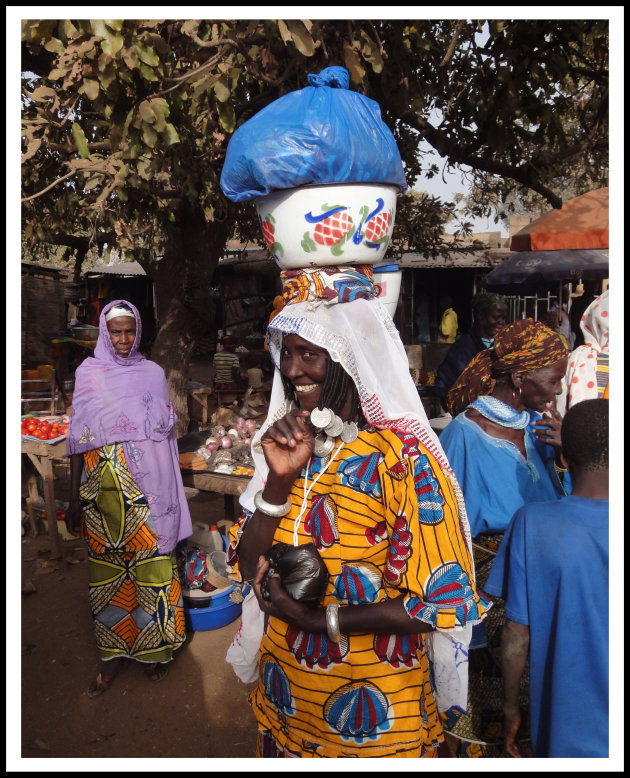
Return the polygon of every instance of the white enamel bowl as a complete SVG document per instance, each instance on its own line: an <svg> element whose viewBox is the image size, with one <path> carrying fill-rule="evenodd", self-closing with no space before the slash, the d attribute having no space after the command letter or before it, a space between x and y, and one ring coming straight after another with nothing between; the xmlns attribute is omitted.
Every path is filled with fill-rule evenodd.
<svg viewBox="0 0 630 778"><path fill-rule="evenodd" d="M373 265L382 263L394 226L398 186L382 184L353 183L341 184L313 185L274 192L255 201L265 241L274 259L282 270L317 266L359 264Z"/></svg>
<svg viewBox="0 0 630 778"><path fill-rule="evenodd" d="M384 304L393 320L395 314L399 298L402 278L402 271L396 268L395 270L380 272L375 268L373 272L374 278L374 284L377 290L377 297Z"/></svg>

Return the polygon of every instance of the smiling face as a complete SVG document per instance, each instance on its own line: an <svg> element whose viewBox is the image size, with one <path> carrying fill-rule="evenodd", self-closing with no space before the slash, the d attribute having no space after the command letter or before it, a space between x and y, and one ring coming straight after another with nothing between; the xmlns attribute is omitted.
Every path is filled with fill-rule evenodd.
<svg viewBox="0 0 630 778"><path fill-rule="evenodd" d="M280 369L283 375L289 379L295 390L300 408L311 411L317 406L327 372L327 352L323 349L310 343L297 335L284 335L280 357Z"/></svg>
<svg viewBox="0 0 630 778"><path fill-rule="evenodd" d="M560 394L562 388L561 383L566 371L568 358L564 358L546 367L529 371L521 376L521 399L525 407L542 413L546 408L547 403L551 402L556 395Z"/></svg>
<svg viewBox="0 0 630 778"><path fill-rule="evenodd" d="M508 311L508 307L506 303L492 303L491 305L478 311L477 317L479 331L482 337L487 338L494 338L499 331L506 325Z"/></svg>
<svg viewBox="0 0 630 778"><path fill-rule="evenodd" d="M324 403L345 422L349 419L353 406L353 382L338 363L332 363L330 376L328 354L326 350L311 343L297 335L284 335L280 358L280 369L284 379L288 381L294 389L298 404L301 409L311 411L318 407L324 390L328 399L324 399Z"/></svg>
<svg viewBox="0 0 630 778"><path fill-rule="evenodd" d="M128 357L133 346L136 336L136 321L134 316L117 316L107 322L107 328L117 356L124 358Z"/></svg>

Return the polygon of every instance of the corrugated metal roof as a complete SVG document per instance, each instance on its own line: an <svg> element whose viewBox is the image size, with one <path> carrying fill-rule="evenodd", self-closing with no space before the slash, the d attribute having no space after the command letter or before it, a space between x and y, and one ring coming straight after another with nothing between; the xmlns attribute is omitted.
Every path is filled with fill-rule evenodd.
<svg viewBox="0 0 630 778"><path fill-rule="evenodd" d="M503 249L479 249L468 251L454 251L444 252L435 257L425 258L422 254L414 252L404 252L400 258L391 260L396 263L402 268L421 269L446 268L456 269L461 268L494 268L510 255L511 251Z"/></svg>
<svg viewBox="0 0 630 778"><path fill-rule="evenodd" d="M125 276L127 275L138 276L145 276L146 274L144 270L140 264L134 261L130 262L124 262L113 264L105 264L94 267L85 272L85 276L95 276L105 274Z"/></svg>

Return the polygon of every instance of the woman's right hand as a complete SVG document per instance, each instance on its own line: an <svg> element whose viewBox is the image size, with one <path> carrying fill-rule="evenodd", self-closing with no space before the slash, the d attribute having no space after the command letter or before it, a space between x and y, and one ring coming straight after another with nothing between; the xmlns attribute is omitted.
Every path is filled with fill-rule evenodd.
<svg viewBox="0 0 630 778"><path fill-rule="evenodd" d="M315 441L313 433L305 421L310 415L308 410L293 409L282 418L269 427L261 439L261 443L266 461L269 467L270 473L280 479L293 481L307 464L312 456Z"/></svg>
<svg viewBox="0 0 630 778"><path fill-rule="evenodd" d="M70 533L76 536L82 535L82 513L79 502L73 499L66 510L65 517L66 527Z"/></svg>

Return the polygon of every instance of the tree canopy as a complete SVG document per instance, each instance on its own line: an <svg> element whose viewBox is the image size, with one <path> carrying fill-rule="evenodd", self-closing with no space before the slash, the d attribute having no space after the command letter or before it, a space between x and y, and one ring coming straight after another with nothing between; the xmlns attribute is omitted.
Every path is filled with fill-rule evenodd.
<svg viewBox="0 0 630 778"><path fill-rule="evenodd" d="M509 188L535 192L556 208L562 203L562 188L552 188L560 172L576 164L600 185L608 154L608 21L559 20L476 21L472 20L333 20L27 20L22 22L22 233L26 243L49 242L84 250L107 243L140 261L158 283L158 305L165 312L153 357L163 363L174 346L181 355L180 374L207 311L207 290L216 263L237 224L240 235L260 241L252 205L237 206L222 196L219 180L227 144L235 128L282 94L307 85L307 74L337 63L348 67L352 87L377 101L399 144L408 184L437 175L438 168L418 147L422 138L453 166L469 166L477 177L477 209L508 196ZM439 244L439 222L454 212L435 198L415 198L399 229L409 247L424 251Z"/></svg>

